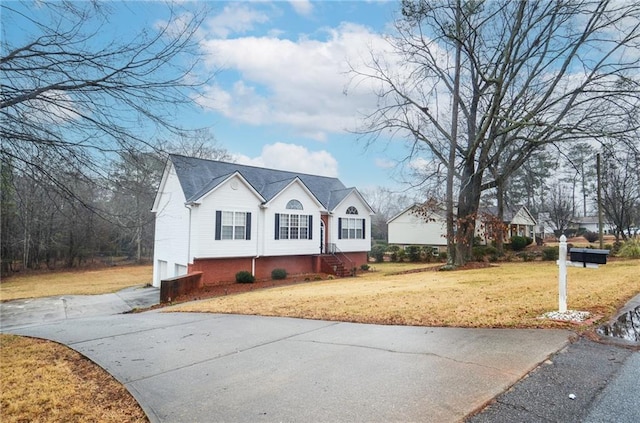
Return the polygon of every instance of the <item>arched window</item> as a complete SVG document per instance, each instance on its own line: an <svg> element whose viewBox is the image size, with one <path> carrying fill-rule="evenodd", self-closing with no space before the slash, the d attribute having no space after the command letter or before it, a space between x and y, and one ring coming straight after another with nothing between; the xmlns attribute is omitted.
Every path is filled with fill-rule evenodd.
<svg viewBox="0 0 640 423"><path fill-rule="evenodd" d="M301 203L297 200L293 199L288 202L286 206L286 209L295 210L303 210L303 207Z"/></svg>
<svg viewBox="0 0 640 423"><path fill-rule="evenodd" d="M351 215L358 215L358 210L353 206L347 207L346 214Z"/></svg>

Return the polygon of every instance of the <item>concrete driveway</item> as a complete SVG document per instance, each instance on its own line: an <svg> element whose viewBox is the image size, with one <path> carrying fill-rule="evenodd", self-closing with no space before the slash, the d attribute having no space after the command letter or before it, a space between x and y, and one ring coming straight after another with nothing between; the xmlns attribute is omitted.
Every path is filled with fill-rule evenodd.
<svg viewBox="0 0 640 423"><path fill-rule="evenodd" d="M152 422L270 422L274 421L361 422L451 422L460 420L512 385L549 356L567 345L573 333L569 331L437 328L375 325L252 316L150 312L130 314L97 315L36 322L30 319L28 326L4 325L6 302L2 309L2 331L58 341L82 353L107 370L126 386L142 406Z"/></svg>

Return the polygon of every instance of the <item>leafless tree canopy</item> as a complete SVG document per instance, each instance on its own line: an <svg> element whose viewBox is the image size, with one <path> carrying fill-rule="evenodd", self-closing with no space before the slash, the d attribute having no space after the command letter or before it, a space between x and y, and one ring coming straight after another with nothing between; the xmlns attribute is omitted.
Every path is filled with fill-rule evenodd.
<svg viewBox="0 0 640 423"><path fill-rule="evenodd" d="M37 5L5 2L0 5L3 22L2 53L0 59L1 91L0 104L3 165L8 165L50 181L68 194L72 194L58 176L60 170L65 169L90 178L104 173L105 156L113 152L139 150L151 144L158 132L180 130L176 118L181 107L193 104L191 96L207 79L200 79L196 33L204 14L186 14L172 9L169 19L158 28L141 28L139 33L131 39L107 31L110 19L108 3L72 2L39 2L37 13L27 13Z"/></svg>
<svg viewBox="0 0 640 423"><path fill-rule="evenodd" d="M537 151L549 144L601 137L617 138L638 127L640 82L640 4L636 2L584 1L452 1L404 0L402 4L402 15L396 24L397 33L388 39L396 58L372 54L368 69L353 69L355 81L365 78L379 82L379 108L367 117L362 132L371 143L389 135L404 137L410 145L426 146L431 159L436 160L455 173L458 217L456 260L459 265L470 259L475 220L467 217L476 215L481 192L502 184ZM455 163L451 163L448 153L451 145L456 148ZM461 55L459 64L454 59L457 48ZM456 109L460 116L452 125ZM412 146L411 151L422 151Z"/></svg>
<svg viewBox="0 0 640 423"><path fill-rule="evenodd" d="M209 131L185 131L180 127L181 112L193 106L195 96L213 75L203 73L197 33L206 10L188 11L167 6L168 19L129 36L115 32L112 25L119 18L111 14L112 3L106 2L66 2L0 2L2 25L0 61L1 214L2 226L2 275L17 269L80 265L102 257L123 256L139 261L151 257L153 241L153 215L149 212L165 160L161 150L194 154L204 157L228 158L226 151L218 147Z"/></svg>

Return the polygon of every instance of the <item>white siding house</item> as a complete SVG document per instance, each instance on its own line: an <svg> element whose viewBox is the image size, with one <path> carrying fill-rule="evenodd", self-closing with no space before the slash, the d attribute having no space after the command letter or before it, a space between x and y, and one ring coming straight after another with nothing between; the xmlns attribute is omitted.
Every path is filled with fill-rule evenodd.
<svg viewBox="0 0 640 423"><path fill-rule="evenodd" d="M502 228L503 232L503 240L508 243L513 236L519 236L528 237L534 239L536 231L537 221L525 206L520 205L512 207L508 207L503 210ZM489 243L494 237L491 227L494 222L491 221L497 217L497 207L484 207L479 209L479 217L476 223L476 236L480 238L483 244Z"/></svg>
<svg viewBox="0 0 640 423"><path fill-rule="evenodd" d="M237 271L249 270L259 278L268 277L274 268L280 267L291 273L314 272L356 266L366 263L370 246L371 208L355 188L346 188L338 179L180 156L170 155L152 209L156 216L154 255L154 286L159 286L161 280L196 271L202 271L204 282L209 284L232 280ZM328 267L329 255L333 265Z"/></svg>
<svg viewBox="0 0 640 423"><path fill-rule="evenodd" d="M443 216L437 213L432 213L426 218L415 213L419 205L413 205L390 219L387 223L388 225L388 243L402 246L417 245L436 247L440 250L446 248L446 221Z"/></svg>

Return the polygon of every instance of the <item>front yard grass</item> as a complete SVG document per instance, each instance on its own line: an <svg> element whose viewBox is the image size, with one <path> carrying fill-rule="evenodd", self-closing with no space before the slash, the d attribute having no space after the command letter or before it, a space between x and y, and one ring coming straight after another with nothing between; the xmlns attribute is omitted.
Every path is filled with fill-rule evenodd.
<svg viewBox="0 0 640 423"><path fill-rule="evenodd" d="M373 264L373 270L356 277L305 283L260 290L174 306L169 311L180 311L253 314L369 323L434 326L548 328L568 325L537 318L545 312L556 310L558 306L558 268L555 262L526 262L522 263L501 263L488 268L450 272L440 272L430 269L439 265L400 263ZM25 421L44 422L71 421L142 422L148 419L125 388L89 360L72 350L53 342L0 334L0 416L3 422ZM94 271L41 274L8 278L0 284L0 298L7 299L70 294L96 294L116 291L125 287L150 282L151 266L127 266ZM587 311L607 318L628 300L640 291L640 260L615 261L596 269L568 268L568 304L571 309Z"/></svg>
<svg viewBox="0 0 640 423"><path fill-rule="evenodd" d="M148 422L147 417L137 403L124 387L105 371L75 351L53 342L11 335L0 334L0 419L3 423L18 422Z"/></svg>
<svg viewBox="0 0 640 423"><path fill-rule="evenodd" d="M429 326L546 328L567 326L561 323L539 319L544 312L558 310L558 266L553 262L499 263L487 268L449 272L431 270L415 273L397 273L430 266L426 264L374 264L374 270L353 278L337 279L255 291L178 305L168 311L249 314L370 323ZM568 309L586 311L607 318L632 297L640 292L640 262L632 260L623 261L617 260L596 269L568 268Z"/></svg>
<svg viewBox="0 0 640 423"><path fill-rule="evenodd" d="M149 422L138 404L125 388L105 371L82 355L62 345L49 341L11 335L0 334L0 422ZM60 295L88 295L114 292L127 287L150 283L152 274L151 265L139 266L121 266L104 269L42 273L38 272L4 278L0 284L0 301L24 298L33 298Z"/></svg>
<svg viewBox="0 0 640 423"><path fill-rule="evenodd" d="M44 273L39 272L22 275L16 275L3 279L0 285L0 300L5 301L17 299L32 298L62 295L90 295L110 293L132 286L152 283L152 265L128 265L114 267L91 270L60 271Z"/></svg>

